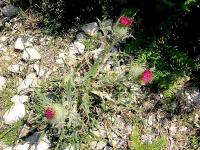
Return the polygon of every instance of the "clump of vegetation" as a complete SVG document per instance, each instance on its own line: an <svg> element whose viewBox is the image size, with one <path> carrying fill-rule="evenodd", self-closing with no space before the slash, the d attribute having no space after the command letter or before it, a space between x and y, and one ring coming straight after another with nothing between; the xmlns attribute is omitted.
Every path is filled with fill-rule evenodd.
<svg viewBox="0 0 200 150"><path fill-rule="evenodd" d="M23 125L23 121L19 120L19 121L13 124L9 127L5 128L1 127L0 128L2 131L0 135L0 139L3 143L7 145L11 145L15 144L15 143L18 139L19 130Z"/></svg>
<svg viewBox="0 0 200 150"><path fill-rule="evenodd" d="M105 113L111 113L117 108L123 109L129 111L134 111L132 100L135 94L134 89L153 82L153 70L144 64L135 64L131 57L120 51L112 52L112 48L124 40L130 37L130 27L133 23L133 19L128 17L122 16L112 27L108 28L104 23L99 21L100 30L104 34L97 40L101 45L102 50L96 59L93 56L94 52L89 49L81 60L75 63L73 68L66 63L66 73L63 73L62 76L52 78L42 84L35 90L35 94L32 99L34 103L31 109L34 110L35 116L32 120L34 125L35 123L38 128L42 128L44 132L48 133L49 137L57 149L63 149L70 143L74 145L78 148L83 144L87 144L92 137L94 137L90 129L97 127L99 121L108 119L103 117ZM112 60L112 65L107 63Z"/></svg>
<svg viewBox="0 0 200 150"><path fill-rule="evenodd" d="M138 127L133 127L131 138L130 144L131 150L161 150L165 148L167 143L167 141L165 137L162 137L155 140L150 143L142 142L141 139L141 134Z"/></svg>
<svg viewBox="0 0 200 150"><path fill-rule="evenodd" d="M179 17L183 14L187 14L191 11L188 10L190 8L189 6L196 3L196 1L184 1L186 2L180 6L184 7L188 7L187 11L186 10L182 10L175 15L168 17L167 21L164 21L159 27L158 32L163 32L159 35L146 33L146 31L141 31L139 28L135 30L135 36L136 40L133 40L125 44L125 52L135 56L138 62L148 62L149 67L156 67L154 74L155 75L154 82L151 87L152 87L152 91L159 92L163 92L165 97L172 98L176 92L178 88L182 85L189 79L192 74L192 72L198 70L199 66L198 62L194 58L194 56L188 55L193 51L186 51L182 47L182 45L177 45L179 44L171 41L172 35L176 35L175 31L171 29L172 27L179 28L172 24L180 24L174 20ZM175 37L176 40L179 37Z"/></svg>
<svg viewBox="0 0 200 150"><path fill-rule="evenodd" d="M72 25L79 26L79 23L92 21L99 17L98 24L100 29L97 35L93 36L86 35L88 39L81 41L86 48L84 55L80 54L75 61L68 62L64 60L64 69L55 76L51 76L48 80L43 81L35 90L31 95L31 100L27 107L34 112L26 121L38 131L47 134L48 138L51 142L52 148L59 149L64 149L71 144L77 149L87 149L92 140L99 140L90 129L98 128L99 122L109 122L107 115L124 114L126 120L133 124L134 120L133 116L129 116L128 112L138 114L141 109L143 100L150 93L146 92L142 93L142 89L150 88L149 92L158 93L162 93L167 101L161 102L160 107L164 108L166 104L170 107L177 91L189 78L194 70L197 70L199 65L194 59L172 42L170 43L169 37L171 34L171 29L169 28L180 13L190 13L189 5L198 2L194 0L189 0L177 2L170 0L163 0L155 4L154 7L161 5L173 9L172 13L177 11L173 8L179 7L180 12L160 23L156 16L153 21L153 25L149 25L148 21L142 22L141 16L147 19L146 11L141 8L136 11L129 10L125 10L123 15L113 24L106 20L109 16L108 7L110 0L80 2L79 0L75 2L59 0L60 1L44 0L40 2L34 1L43 16L43 23L48 27L48 31L53 32L66 28L70 28ZM130 146L133 150L148 149L157 150L164 149L167 142L166 138L161 136L149 143L141 141L141 134L140 129L136 127L132 132ZM0 137L6 144L10 145L17 140L17 129L24 123L20 121L15 124L5 129ZM13 92L7 89L1 92L0 98L5 99L10 99ZM196 148L199 143L199 139L196 135L190 139L190 148ZM2 106L9 107L10 104L7 100ZM162 32L162 34L151 34L156 31ZM12 3L23 2L19 0L16 0ZM12 140L6 140L13 135ZM162 16L158 13L158 17L166 18ZM124 3L131 4L125 0ZM154 23L156 24L155 29L153 28ZM130 34L134 32L134 37ZM165 15L168 14L163 10ZM114 149L117 147L113 144ZM144 16L140 15L144 12ZM138 11L141 14L137 15Z"/></svg>

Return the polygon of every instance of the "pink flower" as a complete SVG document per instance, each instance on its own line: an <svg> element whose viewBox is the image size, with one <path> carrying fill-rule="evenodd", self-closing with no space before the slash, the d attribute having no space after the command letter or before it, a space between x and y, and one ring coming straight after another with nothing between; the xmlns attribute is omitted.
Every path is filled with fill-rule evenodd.
<svg viewBox="0 0 200 150"><path fill-rule="evenodd" d="M47 107L44 111L44 116L48 119L50 120L55 118L55 114L56 112L53 108L49 107Z"/></svg>
<svg viewBox="0 0 200 150"><path fill-rule="evenodd" d="M124 16L121 16L119 20L119 23L124 26L129 27L132 25L133 21L132 19Z"/></svg>
<svg viewBox="0 0 200 150"><path fill-rule="evenodd" d="M148 69L146 70L141 74L140 79L142 82L146 84L151 82L153 79L153 74L151 70Z"/></svg>

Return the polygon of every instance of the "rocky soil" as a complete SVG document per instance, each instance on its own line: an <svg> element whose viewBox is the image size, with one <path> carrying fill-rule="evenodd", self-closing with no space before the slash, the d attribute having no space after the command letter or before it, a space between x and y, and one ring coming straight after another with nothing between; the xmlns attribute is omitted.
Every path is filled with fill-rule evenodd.
<svg viewBox="0 0 200 150"><path fill-rule="evenodd" d="M83 30L76 33L76 38L72 38L68 34L61 37L55 37L47 35L40 29L36 27L38 25L30 22L30 14L26 13L22 15L18 8L11 5L6 1L0 0L0 60L0 134L8 127L24 117L27 114L31 114L31 110L28 109L30 92L44 80L52 76L59 74L64 67L64 62L73 65L75 60L84 56L85 45L82 40L97 33L98 28L97 23L92 23L82 26L78 31ZM122 113L117 113L112 116L106 116L110 120L109 124L103 121L98 123L98 127L91 130L93 134L101 139L100 141L91 141L90 145L90 149L98 150L125 149L129 149L131 142L130 137L134 128L139 124L141 135L141 141L150 143L162 135L167 139L166 149L173 150L185 150L190 148L195 149L200 149L200 145L191 142L191 138L198 136L200 128L200 92L199 87L192 86L188 87L181 86L174 101L167 102L161 94L149 93L144 99L140 98L144 93L148 91L148 88L142 89L136 89L137 97L133 99L134 103L140 110L136 113L130 112ZM38 139L38 132L36 131L24 141L19 139L21 135L30 132L31 128L27 124L23 124L18 130L18 138L13 145L7 145L1 140L0 149L11 150L9 149L20 150L36 149L41 150L49 149L51 144L46 135L43 139ZM126 121L127 114L135 118L135 124ZM96 58L101 50L98 48L93 50ZM75 149L70 144L66 149ZM8 95L4 96L6 91L10 91Z"/></svg>

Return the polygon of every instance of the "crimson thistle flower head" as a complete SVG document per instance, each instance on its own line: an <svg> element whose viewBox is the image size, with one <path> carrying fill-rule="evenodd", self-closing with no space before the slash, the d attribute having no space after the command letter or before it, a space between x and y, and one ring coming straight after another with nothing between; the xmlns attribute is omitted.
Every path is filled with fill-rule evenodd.
<svg viewBox="0 0 200 150"><path fill-rule="evenodd" d="M126 27L130 27L133 23L133 19L123 16L121 16L119 20L119 23L124 26Z"/></svg>
<svg viewBox="0 0 200 150"><path fill-rule="evenodd" d="M63 106L59 104L51 104L49 105L44 108L44 112L43 113L44 117L49 121L53 123L58 123L56 124L61 123L65 120L65 114L66 114Z"/></svg>
<svg viewBox="0 0 200 150"><path fill-rule="evenodd" d="M149 69L147 69L141 74L140 79L144 84L146 84L150 83L153 79L153 74L151 70Z"/></svg>
<svg viewBox="0 0 200 150"><path fill-rule="evenodd" d="M55 112L54 108L48 107L46 109L45 107L44 114L45 118L48 118L46 119L51 120L55 118L56 110Z"/></svg>

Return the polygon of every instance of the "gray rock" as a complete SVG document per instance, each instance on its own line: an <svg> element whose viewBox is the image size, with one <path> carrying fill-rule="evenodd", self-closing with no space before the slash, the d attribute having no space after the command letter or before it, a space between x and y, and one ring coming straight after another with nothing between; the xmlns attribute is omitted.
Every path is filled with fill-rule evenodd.
<svg viewBox="0 0 200 150"><path fill-rule="evenodd" d="M111 50L113 53L118 51L118 50L114 45L111 49Z"/></svg>
<svg viewBox="0 0 200 150"><path fill-rule="evenodd" d="M83 54L84 53L85 45L80 42L76 41L72 44L70 44L69 49L69 54L72 55L79 54Z"/></svg>
<svg viewBox="0 0 200 150"><path fill-rule="evenodd" d="M199 87L186 87L182 89L177 93L177 95L181 100L184 104L182 106L183 108L182 109L187 112L189 112L195 107L200 105L200 92Z"/></svg>
<svg viewBox="0 0 200 150"><path fill-rule="evenodd" d="M0 0L0 7L4 7L5 5L5 1Z"/></svg>
<svg viewBox="0 0 200 150"><path fill-rule="evenodd" d="M76 35L76 40L82 42L87 40L89 38L85 35L86 34L81 32Z"/></svg>
<svg viewBox="0 0 200 150"><path fill-rule="evenodd" d="M37 132L31 136L26 143L22 144L15 145L13 148L15 150L48 150L50 146L50 144L51 144L49 140L48 140L46 135L42 136L39 136L39 132L38 134Z"/></svg>
<svg viewBox="0 0 200 150"><path fill-rule="evenodd" d="M97 35L97 33L99 29L98 24L95 22L94 22L87 24L83 25L81 29L88 35L92 36Z"/></svg>
<svg viewBox="0 0 200 150"><path fill-rule="evenodd" d="M185 101L189 103L198 104L200 104L200 91L198 87L189 87L185 89L184 93L185 97Z"/></svg>
<svg viewBox="0 0 200 150"><path fill-rule="evenodd" d="M113 22L113 20L111 19L107 19L109 20L104 21L105 26L112 28Z"/></svg>
<svg viewBox="0 0 200 150"><path fill-rule="evenodd" d="M17 8L12 5L8 5L4 7L3 6L2 12L4 16L8 17L12 17L16 15L17 15L18 11Z"/></svg>
<svg viewBox="0 0 200 150"><path fill-rule="evenodd" d="M198 127L200 128L200 125L198 123L200 119L200 115L197 113L195 113L194 118L194 124Z"/></svg>
<svg viewBox="0 0 200 150"><path fill-rule="evenodd" d="M154 123L155 125L156 119L156 118L154 114L153 114L149 116L148 120L148 124L151 126L153 126Z"/></svg>
<svg viewBox="0 0 200 150"><path fill-rule="evenodd" d="M16 103L7 111L6 112L3 117L5 124L11 124L18 121L20 119L24 117L25 115L25 105L21 103Z"/></svg>

